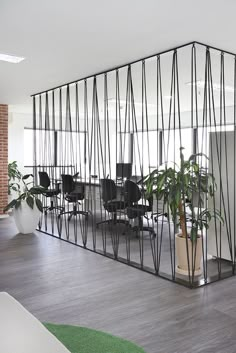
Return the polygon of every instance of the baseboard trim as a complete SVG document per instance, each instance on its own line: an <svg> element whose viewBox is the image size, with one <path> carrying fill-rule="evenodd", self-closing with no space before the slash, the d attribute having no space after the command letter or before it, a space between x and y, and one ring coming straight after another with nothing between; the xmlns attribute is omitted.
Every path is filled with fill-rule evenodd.
<svg viewBox="0 0 236 353"><path fill-rule="evenodd" d="M0 219L4 219L9 217L9 214L0 214Z"/></svg>

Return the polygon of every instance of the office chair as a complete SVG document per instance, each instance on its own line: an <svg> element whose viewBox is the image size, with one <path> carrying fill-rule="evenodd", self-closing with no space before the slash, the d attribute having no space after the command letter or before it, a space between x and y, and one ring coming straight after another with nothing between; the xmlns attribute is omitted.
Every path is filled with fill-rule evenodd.
<svg viewBox="0 0 236 353"><path fill-rule="evenodd" d="M148 205L142 204L138 204L142 196L140 189L137 184L133 182L130 180L126 180L125 184L124 185L124 190L125 200L127 204L126 212L129 219L133 219L137 218L138 220L138 225L132 228L132 230L137 232L142 231L147 231L148 233L154 237L156 236L155 232L153 228L153 227L143 225L143 217L146 217L147 212L152 212L153 204L153 199L146 200L148 201Z"/></svg>
<svg viewBox="0 0 236 353"><path fill-rule="evenodd" d="M59 187L59 183L56 183L56 188L51 189L50 186L51 182L48 173L40 170L39 175L40 186L44 187L45 191L44 189L43 195L47 198L50 198L50 206L48 206L44 207L44 212L46 216L48 211L57 210L62 210L63 208L62 206L54 205L53 199L57 197L61 192Z"/></svg>
<svg viewBox="0 0 236 353"><path fill-rule="evenodd" d="M128 221L124 219L117 218L117 212L122 213L126 208L126 202L123 200L118 200L117 197L117 187L115 183L112 179L100 179L101 188L102 192L103 207L108 213L112 215L112 218L96 223L97 227L102 224L115 224L119 223L127 225L129 225Z"/></svg>
<svg viewBox="0 0 236 353"><path fill-rule="evenodd" d="M72 217L72 216L81 215L85 216L86 223L87 225L88 219L88 213L87 211L83 211L78 209L78 205L80 205L79 201L80 201L84 200L85 196L85 185L81 183L81 184L77 183L77 186L73 179L73 175L63 174L62 176L61 174L62 180L62 187L64 198L68 203L73 203L73 210L71 211L64 211L64 210L57 216L59 220L62 215L68 214L68 221L70 221Z"/></svg>

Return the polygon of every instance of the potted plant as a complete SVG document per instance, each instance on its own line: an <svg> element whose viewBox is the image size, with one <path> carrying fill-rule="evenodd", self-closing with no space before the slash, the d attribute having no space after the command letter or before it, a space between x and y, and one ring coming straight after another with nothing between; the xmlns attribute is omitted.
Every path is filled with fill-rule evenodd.
<svg viewBox="0 0 236 353"><path fill-rule="evenodd" d="M212 210L207 208L203 208L204 200L208 199L213 197L217 186L213 175L197 163L198 158L209 158L201 153L191 155L188 160L184 160L183 147L180 147L180 167L175 162L173 167L168 167L167 165L163 168L152 171L149 175L145 177L144 182L146 189L147 197L156 196L159 200L161 199L167 207L171 216L174 225L175 233L175 243L177 259L177 264L176 271L184 275L201 275L202 246L203 228L208 229L209 223L213 217L222 223L224 222L218 210ZM193 207L193 198L197 199L197 207ZM175 232L179 226L180 232ZM189 209L189 216L187 211Z"/></svg>
<svg viewBox="0 0 236 353"><path fill-rule="evenodd" d="M21 175L22 176L19 170L18 169L17 163L18 162L14 161L8 164L8 202L12 201L11 200L11 192L13 191L18 192L20 191L20 187L19 183L21 179Z"/></svg>
<svg viewBox="0 0 236 353"><path fill-rule="evenodd" d="M13 216L17 227L20 233L27 234L32 233L36 228L39 221L40 212L43 212L43 208L41 200L37 197L45 190L40 186L30 186L33 182L26 182L27 179L34 176L31 173L26 175L22 176L21 180L23 184L23 191L21 194L19 191L19 196L15 199L14 199L5 207L4 212L6 212L11 209L13 209ZM18 190L20 190L20 186L18 183Z"/></svg>

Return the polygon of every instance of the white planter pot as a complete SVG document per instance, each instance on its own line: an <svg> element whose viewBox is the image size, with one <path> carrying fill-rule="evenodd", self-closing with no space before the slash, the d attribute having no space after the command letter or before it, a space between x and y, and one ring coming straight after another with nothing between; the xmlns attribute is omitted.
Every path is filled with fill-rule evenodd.
<svg viewBox="0 0 236 353"><path fill-rule="evenodd" d="M186 238L181 237L181 234L177 234L175 237L175 241L177 260L176 272L180 274L188 276L189 274L189 269L190 271L190 276L192 275L192 271L194 267L194 275L197 276L201 275L202 271L201 267L202 253L202 236L198 237L196 242L192 242L189 238L186 245ZM188 246L189 261L188 263L187 247Z"/></svg>
<svg viewBox="0 0 236 353"><path fill-rule="evenodd" d="M8 194L8 205L14 198L14 197L11 193L9 196ZM11 208L8 212L10 215L12 213L12 209Z"/></svg>
<svg viewBox="0 0 236 353"><path fill-rule="evenodd" d="M33 233L37 227L38 221L39 223L40 212L35 204L33 209L30 208L26 202L27 201L22 201L20 207L17 209L14 208L13 212L13 216L17 227L19 232L23 234L26 234Z"/></svg>
<svg viewBox="0 0 236 353"><path fill-rule="evenodd" d="M12 194L11 194L9 195L8 196L8 203L10 203L13 199L14 198Z"/></svg>

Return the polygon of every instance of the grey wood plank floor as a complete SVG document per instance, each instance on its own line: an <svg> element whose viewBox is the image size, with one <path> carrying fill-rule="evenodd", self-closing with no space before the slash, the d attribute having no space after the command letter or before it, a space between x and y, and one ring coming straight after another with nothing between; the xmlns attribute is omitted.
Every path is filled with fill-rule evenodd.
<svg viewBox="0 0 236 353"><path fill-rule="evenodd" d="M8 218L0 221L0 291L7 291L19 301L41 321L79 325L102 330L133 341L142 346L149 353L190 353L195 352L236 353L236 278L232 278L198 289L191 290L169 282L74 246L37 232L31 235L18 235L12 220Z"/></svg>

